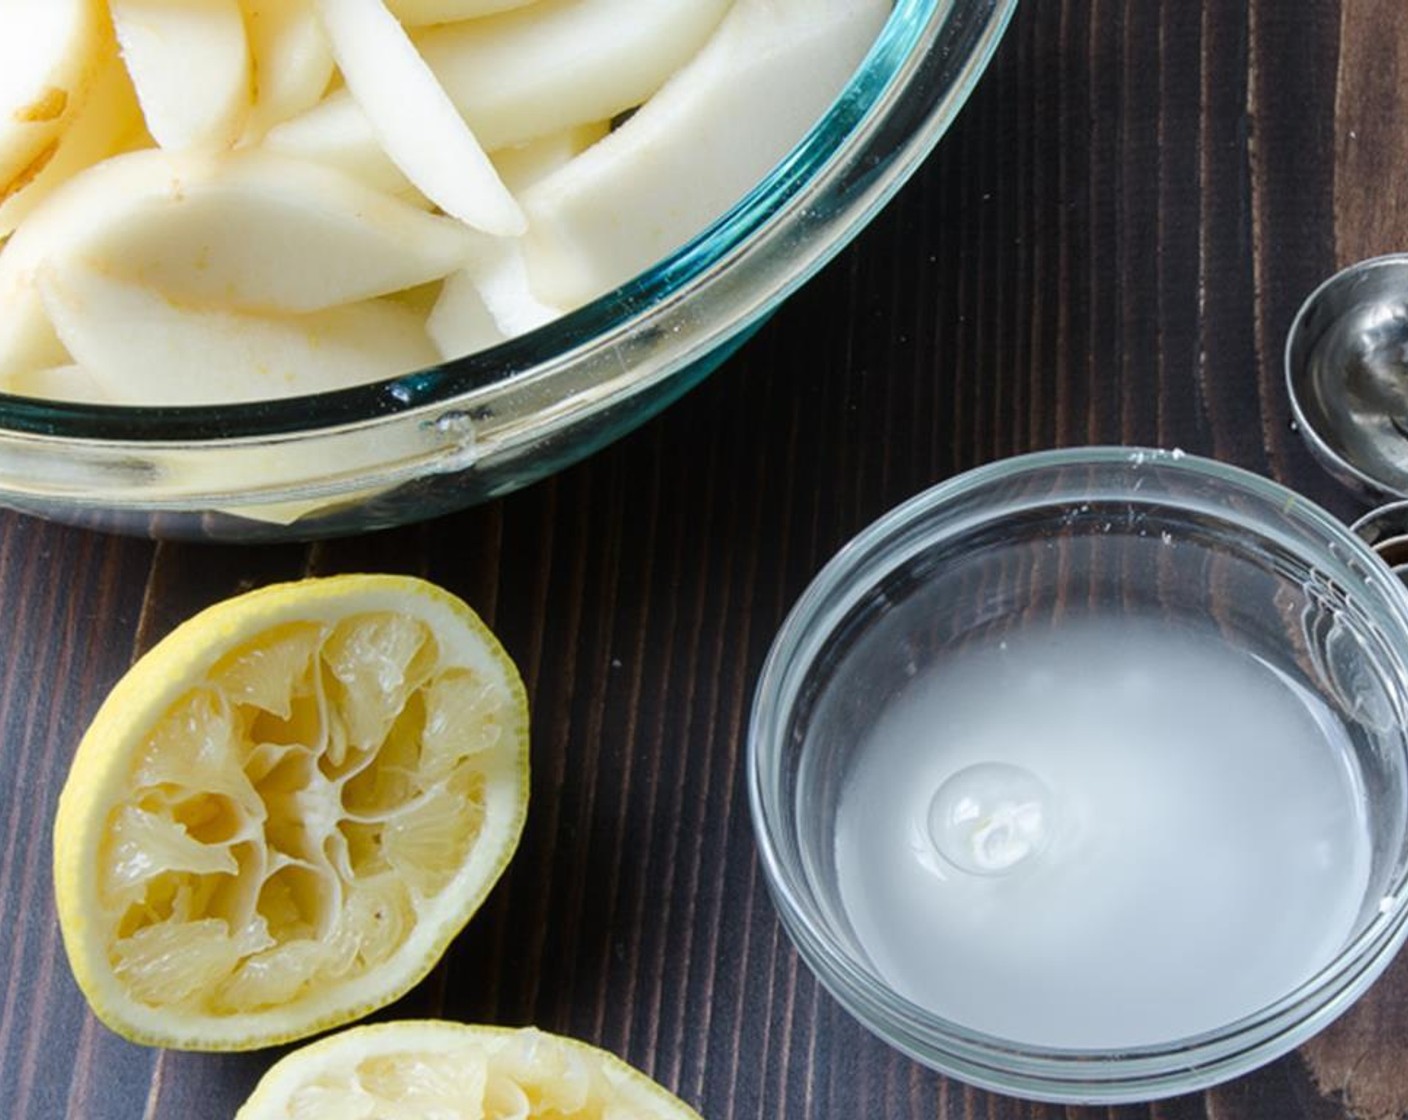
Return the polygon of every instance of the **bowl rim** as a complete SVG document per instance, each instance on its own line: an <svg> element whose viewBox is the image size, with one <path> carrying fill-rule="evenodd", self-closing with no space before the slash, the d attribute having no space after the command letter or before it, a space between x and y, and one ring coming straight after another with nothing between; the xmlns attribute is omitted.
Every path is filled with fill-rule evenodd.
<svg viewBox="0 0 1408 1120"><path fill-rule="evenodd" d="M1093 446L1034 452L989 463L948 479L898 505L852 537L817 573L790 610L776 635L757 680L746 735L745 762L750 814L763 872L780 919L800 954L825 988L870 1031L920 1063L983 1088L1032 1099L1067 1104L1114 1104L1146 1101L1202 1089L1255 1069L1303 1042L1346 1009L1376 979L1408 936L1408 861L1401 861L1377 915L1328 963L1281 999L1233 1023L1173 1042L1116 1049L1059 1048L1015 1043L949 1022L887 989L821 932L806 868L789 857L791 817L772 791L780 784L781 741L787 730L798 684L831 632L884 575L955 528L947 524L922 535L908 534L928 517L993 484L1064 469L1156 466L1187 478L1202 479L1262 502L1305 533L1297 551L1306 554L1306 540L1318 542L1320 566L1350 576L1367 597L1404 664L1408 666L1408 589L1371 548L1340 520L1286 486L1241 468L1184 452L1121 446ZM1009 512L1053 505L1057 498L1035 491L1016 504L990 508L972 519L986 522ZM1230 504L1218 511L1230 524L1254 525Z"/></svg>
<svg viewBox="0 0 1408 1120"><path fill-rule="evenodd" d="M182 406L140 406L63 402L0 392L0 436L140 449L168 445L194 448L318 436L474 404L486 394L530 380L546 378L584 356L612 351L660 311L719 279L779 235L812 202L813 189L846 168L850 157L884 122L919 67L922 53L953 18L973 20L981 34L950 85L938 91L922 131L905 138L885 160L899 169L884 180L791 281L739 315L717 325L676 366L760 318L836 253L892 194L935 145L982 75L1017 7L1018 0L895 0L890 17L842 92L800 142L748 194L669 256L615 289L533 331L483 351L371 383L323 392L254 402ZM631 395L639 387L633 385L610 399Z"/></svg>

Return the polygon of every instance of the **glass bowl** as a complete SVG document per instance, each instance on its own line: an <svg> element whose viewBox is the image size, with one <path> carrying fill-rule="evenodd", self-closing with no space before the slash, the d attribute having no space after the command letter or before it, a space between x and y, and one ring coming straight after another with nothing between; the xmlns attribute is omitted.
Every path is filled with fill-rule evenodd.
<svg viewBox="0 0 1408 1120"><path fill-rule="evenodd" d="M39 516L106 530L161 537L254 541L339 535L431 517L515 489L579 459L636 426L697 383L729 356L782 300L843 247L911 175L955 117L994 51L1017 0L896 0L891 19L841 96L801 143L751 193L681 250L619 289L530 334L469 357L368 386L250 405L151 409L64 404L0 395L0 504Z"/></svg>
<svg viewBox="0 0 1408 1120"><path fill-rule="evenodd" d="M820 982L872 1033L931 1068L1004 1094L1065 1103L1122 1103L1188 1092L1237 1076L1290 1050L1344 1011L1387 965L1408 930L1408 593L1376 554L1347 528L1291 491L1249 473L1176 453L1110 448L1045 453L1001 462L945 483L895 509L844 547L800 598L777 637L758 682L748 736L748 783L762 865L783 924Z"/></svg>

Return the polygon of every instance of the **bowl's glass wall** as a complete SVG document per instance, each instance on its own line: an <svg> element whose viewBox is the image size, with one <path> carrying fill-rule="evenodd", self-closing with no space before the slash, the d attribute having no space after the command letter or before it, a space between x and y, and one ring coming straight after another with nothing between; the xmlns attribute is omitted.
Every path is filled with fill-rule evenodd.
<svg viewBox="0 0 1408 1120"><path fill-rule="evenodd" d="M818 578L785 626L760 684L750 745L755 817L779 910L807 960L842 1002L881 1035L927 1064L972 1081L1028 1096L1060 1100L1132 1100L1180 1092L1230 1076L1285 1051L1329 1020L1381 969L1403 934L1408 862L1408 618L1402 589L1370 551L1327 516L1292 501L1286 491L1216 465L1140 452L1111 451L1021 459L943 488L898 511L859 538ZM926 665L1015 632L1112 612L1202 631L1258 657L1321 699L1349 731L1364 786L1372 840L1372 866L1355 933L1337 963L1274 1009L1201 1039L1125 1054L1042 1052L984 1038L936 1018L887 991L847 921L839 893L834 840L838 797L854 751L901 689Z"/></svg>
<svg viewBox="0 0 1408 1120"><path fill-rule="evenodd" d="M679 252L633 281L554 323L482 353L379 384L310 397L228 407L141 409L69 405L0 395L0 504L42 516L116 531L174 537L256 540L332 536L434 516L522 486L618 437L663 407L717 366L777 305L844 246L909 177L950 124L992 56L1017 0L897 0L892 17L857 74L818 125L758 187Z"/></svg>

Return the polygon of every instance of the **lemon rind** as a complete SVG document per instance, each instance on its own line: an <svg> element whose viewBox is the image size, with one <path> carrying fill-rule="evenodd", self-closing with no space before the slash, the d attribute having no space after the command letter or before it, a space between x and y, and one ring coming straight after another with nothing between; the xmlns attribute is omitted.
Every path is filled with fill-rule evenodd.
<svg viewBox="0 0 1408 1120"><path fill-rule="evenodd" d="M274 584L215 604L177 626L134 664L104 699L75 753L54 820L54 883L61 935L76 980L96 1016L118 1035L137 1043L190 1050L241 1051L295 1041L353 1021L401 997L426 977L486 899L508 866L526 822L529 781L529 746L526 688L502 644L469 606L437 585L411 576L351 574ZM100 912L96 876L89 860L110 807L120 799L133 747L170 705L234 646L276 625L293 620L335 623L352 612L401 611L426 622L441 644L443 660L489 673L509 690L510 708L524 717L508 727L503 761L491 770L491 781L516 787L512 813L498 809L499 797L485 797L489 809L473 851L409 936L386 961L366 973L279 1007L222 1016L194 1016L143 1004L127 996L112 970L90 915Z"/></svg>
<svg viewBox="0 0 1408 1120"><path fill-rule="evenodd" d="M288 1114L284 1109L293 1093L321 1074L339 1071L365 1058L403 1051L449 1052L462 1048L467 1041L492 1050L519 1040L541 1039L565 1047L594 1062L614 1088L650 1109L640 1120L703 1120L699 1113L662 1084L610 1051L582 1040L533 1028L472 1024L440 1019L407 1019L355 1026L305 1045L288 1054L269 1068L236 1114L234 1120L285 1120ZM395 1046L381 1045L391 1040Z"/></svg>

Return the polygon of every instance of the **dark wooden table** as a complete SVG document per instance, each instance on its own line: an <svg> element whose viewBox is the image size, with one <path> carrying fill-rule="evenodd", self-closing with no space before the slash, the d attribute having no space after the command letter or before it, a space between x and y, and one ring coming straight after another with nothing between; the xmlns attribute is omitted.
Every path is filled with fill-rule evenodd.
<svg viewBox="0 0 1408 1120"><path fill-rule="evenodd" d="M50 882L50 819L74 744L104 693L139 652L196 609L241 589L304 573L389 569L423 574L462 594L488 618L524 670L535 718L532 818L511 871L430 979L388 1013L543 1026L600 1043L654 1074L711 1119L1101 1117L1224 1120L1408 1116L1408 959L1320 1038L1256 1074L1202 1095L1115 1110L1055 1108L1013 1101L948 1082L870 1040L813 981L780 931L755 859L741 763L751 689L770 640L790 603L839 544L891 505L956 472L1019 451L1103 441L1175 446L1273 475L1347 517L1357 506L1317 469L1291 428L1279 361L1284 334L1302 297L1341 263L1408 246L1408 11L1401 0L1026 0L986 78L933 159L866 232L711 380L652 423L579 467L493 504L394 532L304 547L212 548L112 538L0 514L0 728L0 1118L228 1118L273 1056L163 1053L123 1043L91 1018L71 979L57 932Z"/></svg>

